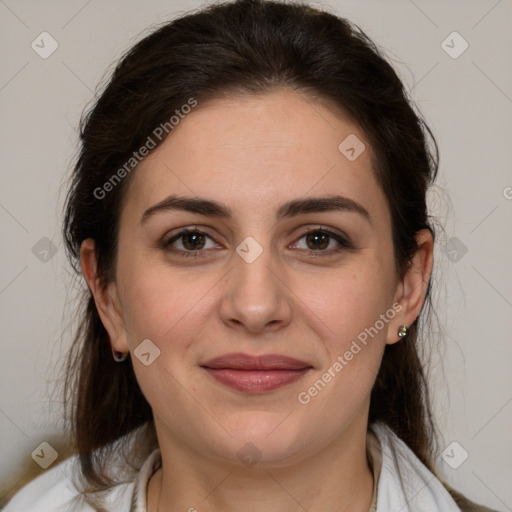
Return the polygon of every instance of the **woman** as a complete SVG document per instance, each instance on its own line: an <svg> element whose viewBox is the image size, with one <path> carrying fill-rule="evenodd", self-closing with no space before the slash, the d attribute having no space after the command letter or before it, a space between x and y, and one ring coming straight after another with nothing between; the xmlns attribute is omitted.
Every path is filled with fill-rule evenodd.
<svg viewBox="0 0 512 512"><path fill-rule="evenodd" d="M425 195L437 172L437 155L431 152L427 139L430 132L408 101L402 83L369 39L347 21L304 5L244 0L209 7L167 24L138 43L120 62L105 90L82 124L81 150L67 200L64 233L71 262L88 283L82 319L69 360L67 394L76 454L28 485L7 505L6 511L94 510L164 512L177 511L431 511L490 510L472 503L440 481L434 468L435 435L424 374L418 355L418 322L428 311L435 234L427 213Z"/></svg>

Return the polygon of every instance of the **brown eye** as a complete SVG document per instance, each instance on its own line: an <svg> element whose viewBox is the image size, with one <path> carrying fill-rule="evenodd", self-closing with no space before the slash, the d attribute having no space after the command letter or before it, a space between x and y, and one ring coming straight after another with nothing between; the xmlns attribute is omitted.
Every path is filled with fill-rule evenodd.
<svg viewBox="0 0 512 512"><path fill-rule="evenodd" d="M182 241L183 246L188 250L195 250L202 249L205 243L205 238L204 234L198 233L186 233L180 237Z"/></svg>
<svg viewBox="0 0 512 512"><path fill-rule="evenodd" d="M199 230L193 229L184 229L169 239L163 242L164 248L172 252L180 253L185 256L189 256L191 253L195 253L194 256L199 256L203 252L209 249L215 248L217 245L209 235ZM208 244L209 239L211 241L209 247Z"/></svg>
<svg viewBox="0 0 512 512"><path fill-rule="evenodd" d="M314 230L308 230L305 234L301 236L299 240L305 239L305 247L303 249L311 253L317 253L322 256L324 252L326 256L340 251L344 249L353 248L352 244L344 237L339 234L326 229L316 229ZM297 247L300 244L296 243Z"/></svg>
<svg viewBox="0 0 512 512"><path fill-rule="evenodd" d="M329 238L331 237L323 232L317 232L313 233L306 234L306 240L310 248L314 250L323 249L327 248L329 244Z"/></svg>

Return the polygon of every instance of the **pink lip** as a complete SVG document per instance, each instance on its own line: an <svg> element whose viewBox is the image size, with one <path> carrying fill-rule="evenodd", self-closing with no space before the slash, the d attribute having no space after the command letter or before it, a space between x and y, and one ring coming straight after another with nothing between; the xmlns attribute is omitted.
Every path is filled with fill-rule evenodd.
<svg viewBox="0 0 512 512"><path fill-rule="evenodd" d="M201 365L211 376L221 383L237 390L252 393L262 393L273 390L300 379L312 366L305 362L290 357L274 354L270 354L258 356L252 356L241 353L233 353L218 357L208 361Z"/></svg>

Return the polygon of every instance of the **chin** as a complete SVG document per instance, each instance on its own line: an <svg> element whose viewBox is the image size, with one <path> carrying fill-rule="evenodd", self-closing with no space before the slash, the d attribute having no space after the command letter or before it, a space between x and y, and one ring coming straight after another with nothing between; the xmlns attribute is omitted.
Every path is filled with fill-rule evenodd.
<svg viewBox="0 0 512 512"><path fill-rule="evenodd" d="M298 426L294 420L293 415L287 416L289 411L284 412L284 407L282 412L251 411L247 412L238 412L234 418L226 424L226 428L234 437L229 439L229 458L235 457L239 462L248 466L256 464L260 467L277 467L286 465L292 461L298 459L298 454L303 446L307 445L307 440L301 440Z"/></svg>

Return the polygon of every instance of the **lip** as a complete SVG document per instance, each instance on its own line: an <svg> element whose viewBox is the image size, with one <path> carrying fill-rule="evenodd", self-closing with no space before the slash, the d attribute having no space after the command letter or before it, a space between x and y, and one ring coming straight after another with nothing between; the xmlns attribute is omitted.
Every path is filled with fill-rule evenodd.
<svg viewBox="0 0 512 512"><path fill-rule="evenodd" d="M277 354L269 354L256 356L240 353L234 353L225 355L209 360L201 365L213 378L222 384L239 391L251 393L264 393L281 387L296 381L306 374L313 367L306 362L290 357Z"/></svg>

